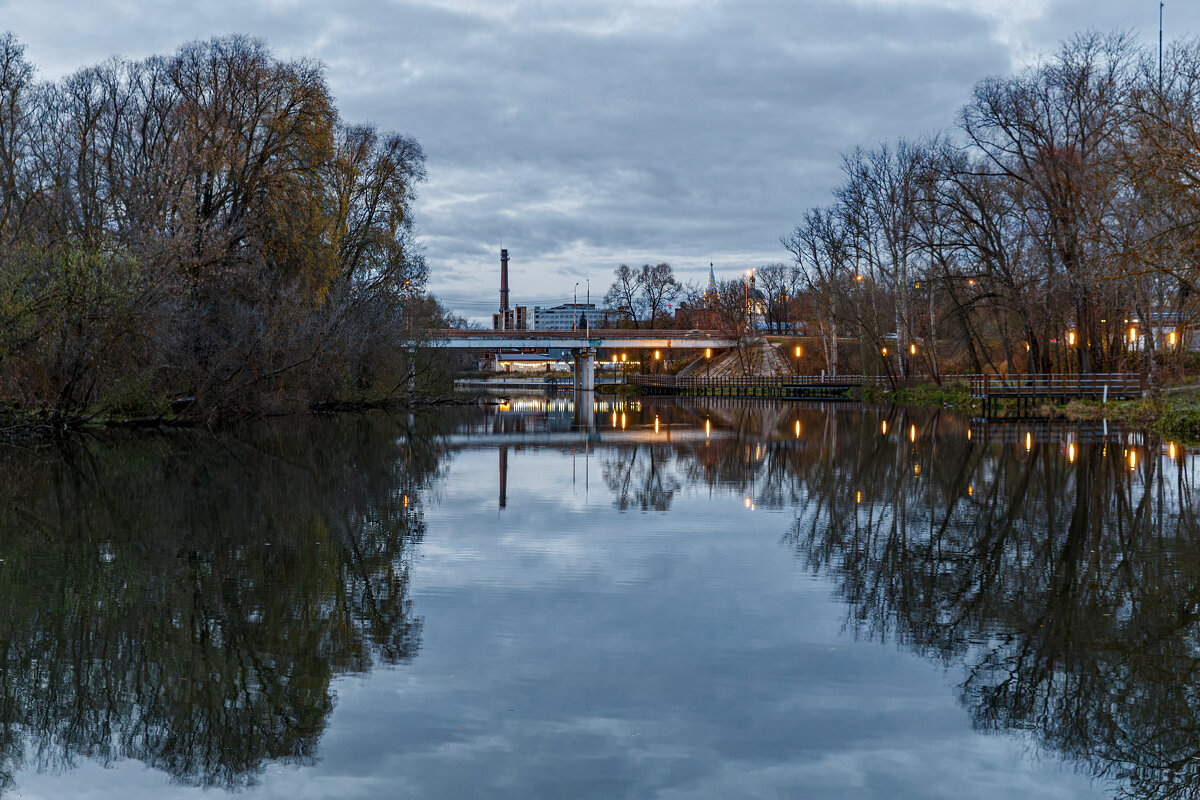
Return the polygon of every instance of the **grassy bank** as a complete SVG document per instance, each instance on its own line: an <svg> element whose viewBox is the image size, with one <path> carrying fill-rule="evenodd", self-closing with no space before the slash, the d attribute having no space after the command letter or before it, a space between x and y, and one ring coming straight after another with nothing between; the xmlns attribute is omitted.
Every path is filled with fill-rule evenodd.
<svg viewBox="0 0 1200 800"><path fill-rule="evenodd" d="M867 387L861 391L860 399L867 402L893 403L906 406L948 407L967 412L979 409L979 402L970 397L968 385L960 381L946 384L924 383L911 384L894 390L887 390Z"/></svg>
<svg viewBox="0 0 1200 800"><path fill-rule="evenodd" d="M1117 401L1073 400L1065 404L1044 404L1036 409L1036 416L1061 418L1074 421L1106 420L1149 428L1165 436L1190 442L1200 442L1200 388L1190 387L1186 389L1168 390L1159 397ZM980 411L980 403L971 397L965 383L930 384L911 384L894 391L868 389L863 391L861 399L868 402L889 402L906 406L948 407L968 413Z"/></svg>

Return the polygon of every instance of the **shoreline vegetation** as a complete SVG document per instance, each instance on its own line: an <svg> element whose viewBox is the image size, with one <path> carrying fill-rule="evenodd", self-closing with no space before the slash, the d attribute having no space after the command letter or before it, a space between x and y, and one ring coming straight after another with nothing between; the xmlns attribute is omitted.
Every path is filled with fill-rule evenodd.
<svg viewBox="0 0 1200 800"><path fill-rule="evenodd" d="M1135 400L1112 400L1106 403L1098 401L1077 399L1064 404L1044 403L1036 408L1033 417L1059 419L1076 422L1102 419L1151 429L1165 436L1190 443L1200 443L1200 385L1192 384L1185 386L1168 388L1159 394ZM943 407L966 413L981 411L979 401L971 397L964 382L939 384L915 383L890 391L864 390L860 398L867 402L882 402L909 407Z"/></svg>
<svg viewBox="0 0 1200 800"><path fill-rule="evenodd" d="M184 425L214 427L244 418L420 401L449 396L454 359L420 350L426 331L458 324L424 289L428 270L410 216L417 187L426 177L424 152L414 138L342 119L319 62L279 60L261 40L236 35L183 44L174 53L135 60L116 57L55 80L40 79L13 34L0 34L0 434L28 431L48 433L100 425Z"/></svg>

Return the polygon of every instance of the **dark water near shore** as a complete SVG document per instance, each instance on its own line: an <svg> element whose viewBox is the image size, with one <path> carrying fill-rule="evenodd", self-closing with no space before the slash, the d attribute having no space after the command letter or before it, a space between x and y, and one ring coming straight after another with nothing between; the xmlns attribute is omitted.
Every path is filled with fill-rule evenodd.
<svg viewBox="0 0 1200 800"><path fill-rule="evenodd" d="M1194 454L1146 433L1042 423L977 426L956 415L866 407L749 402L601 404L594 435L575 430L567 403L532 399L500 408L286 420L219 437L190 433L0 451L0 796L39 797L467 798L984 797L1192 797L1200 793L1200 542Z"/></svg>

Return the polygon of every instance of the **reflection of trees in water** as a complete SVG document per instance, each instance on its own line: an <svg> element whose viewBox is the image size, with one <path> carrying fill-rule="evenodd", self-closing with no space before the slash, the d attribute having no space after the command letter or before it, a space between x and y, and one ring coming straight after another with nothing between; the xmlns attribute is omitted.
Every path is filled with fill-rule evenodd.
<svg viewBox="0 0 1200 800"><path fill-rule="evenodd" d="M647 476L682 475L682 482L750 499L756 506L794 507L798 514L786 541L814 568L835 577L851 629L859 635L895 642L964 671L960 698L979 729L1029 731L1045 747L1077 762L1130 797L1200 798L1200 528L1187 469L1160 456L1161 442L1149 434L1136 448L1124 444L1124 435L1066 443L1071 428L1042 427L1025 442L1026 427L991 426L992 436L1007 432L1010 442L968 440L965 423L954 415L875 411L839 413L747 403L685 409L697 429L708 419L723 436L662 446L614 449L607 457L605 476L620 508L633 507Z"/></svg>
<svg viewBox="0 0 1200 800"><path fill-rule="evenodd" d="M399 427L383 417L347 417L296 426L273 426L264 433L236 440L193 437L138 439L113 446L65 444L54 460L8 455L0 461L0 608L0 752L5 786L20 768L61 769L84 757L107 763L126 758L139 760L186 784L232 787L250 783L267 760L310 761L333 704L332 677L413 658L420 643L421 620L414 615L407 587L415 549L424 527L417 495L437 462L409 436L398 445Z"/></svg>
<svg viewBox="0 0 1200 800"><path fill-rule="evenodd" d="M665 511L669 510L673 497L681 487L681 483L673 473L671 466L673 458L670 447L663 445L636 445L628 448L613 449L603 461L602 472L605 482L614 495L614 505L622 511L631 509Z"/></svg>
<svg viewBox="0 0 1200 800"><path fill-rule="evenodd" d="M1073 464L1059 441L995 446L939 434L937 416L921 424L915 444L903 436L873 436L866 419L853 447L801 477L808 489L789 542L815 567L836 576L854 629L880 639L890 636L924 654L966 666L961 698L979 728L1031 730L1045 744L1140 797L1200 797L1200 625L1200 536L1186 472L1159 457L1159 443L1151 438L1133 470L1125 447L1116 441L1078 444Z"/></svg>

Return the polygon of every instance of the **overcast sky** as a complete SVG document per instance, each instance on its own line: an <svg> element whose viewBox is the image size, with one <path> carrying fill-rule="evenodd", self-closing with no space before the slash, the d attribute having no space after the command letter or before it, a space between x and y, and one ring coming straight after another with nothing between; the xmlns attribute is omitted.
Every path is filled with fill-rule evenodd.
<svg viewBox="0 0 1200 800"><path fill-rule="evenodd" d="M329 81L346 121L367 121L414 136L426 150L429 176L414 211L431 271L429 288L455 312L485 320L498 303L498 250L510 249L512 302L532 306L571 301L574 284L590 278L593 301L604 293L618 263L671 262L683 278L702 281L711 260L721 276L786 258L778 242L808 207L828 203L844 151L951 127L972 86L982 77L1012 71L1081 29L1130 30L1149 44L1157 38L1158 3L1153 0L612 0L208 0L199 4L121 0L0 0L0 28L14 31L44 76L55 77L116 54L134 57L171 52L184 41L237 32L264 38L281 57L315 57L327 64ZM1200 6L1175 0L1165 7L1167 40L1200 31Z"/></svg>

